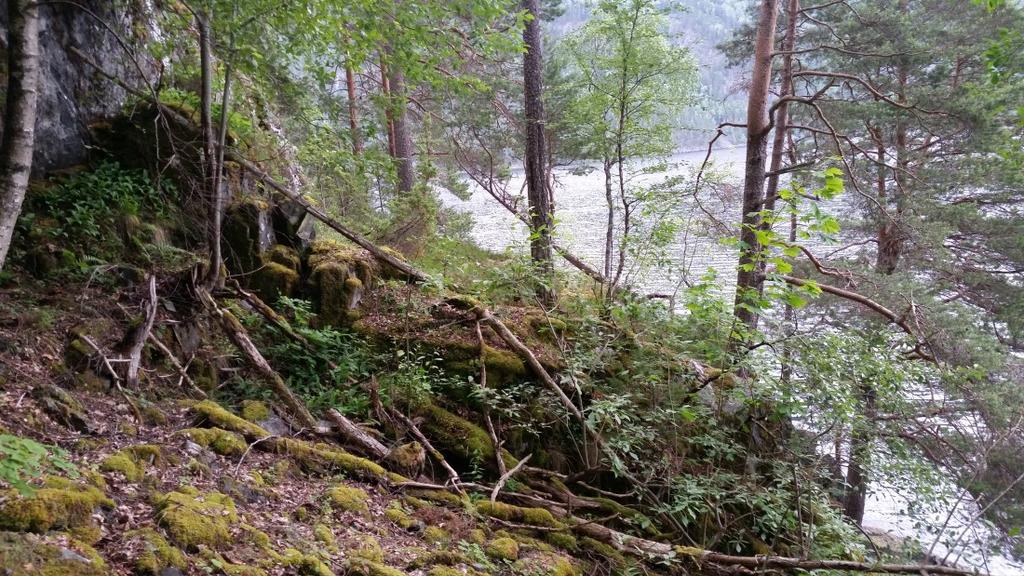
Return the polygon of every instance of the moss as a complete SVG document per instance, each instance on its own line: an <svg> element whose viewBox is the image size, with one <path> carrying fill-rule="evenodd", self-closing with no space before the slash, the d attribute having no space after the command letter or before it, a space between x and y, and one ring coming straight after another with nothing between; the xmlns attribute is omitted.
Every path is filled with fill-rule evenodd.
<svg viewBox="0 0 1024 576"><path fill-rule="evenodd" d="M123 451L120 451L103 459L100 463L100 470L106 472L121 473L129 482L137 482L141 481L144 475L144 468L138 464L133 456Z"/></svg>
<svg viewBox="0 0 1024 576"><path fill-rule="evenodd" d="M477 528L471 530L467 536L468 541L475 544L482 545L486 542L487 536L485 531L481 529Z"/></svg>
<svg viewBox="0 0 1024 576"><path fill-rule="evenodd" d="M173 541L189 550L203 545L213 548L230 542L230 525L238 520L233 499L218 492L195 494L190 490L181 488L177 491L169 493L158 499L157 506L159 513L157 517L159 523L166 528Z"/></svg>
<svg viewBox="0 0 1024 576"><path fill-rule="evenodd" d="M377 562L357 558L353 558L348 561L346 565L346 573L355 576L407 576L402 572L394 568L386 566Z"/></svg>
<svg viewBox="0 0 1024 576"><path fill-rule="evenodd" d="M9 576L102 576L109 574L102 559L91 547L72 541L65 547L48 543L36 535L0 532L0 573ZM66 553L70 551L79 557Z"/></svg>
<svg viewBox="0 0 1024 576"><path fill-rule="evenodd" d="M563 527L548 510L540 508L533 508L519 507L499 502L482 501L476 504L476 511L483 515L507 521L523 523L534 526L557 528Z"/></svg>
<svg viewBox="0 0 1024 576"><path fill-rule="evenodd" d="M249 533L254 545L261 550L267 551L271 550L271 540L269 535L265 532L247 524L243 524L242 529Z"/></svg>
<svg viewBox="0 0 1024 576"><path fill-rule="evenodd" d="M367 504L369 496L365 491L359 488L343 485L339 485L330 489L328 493L329 498L333 506L343 511L364 514L369 512Z"/></svg>
<svg viewBox="0 0 1024 576"><path fill-rule="evenodd" d="M571 532L565 531L553 531L548 533L544 536L546 541L556 546L569 551L576 551L578 548L578 543L576 538Z"/></svg>
<svg viewBox="0 0 1024 576"><path fill-rule="evenodd" d="M150 403L140 409L147 424L157 426L167 425L168 421L168 416L158 407L154 404Z"/></svg>
<svg viewBox="0 0 1024 576"><path fill-rule="evenodd" d="M610 561L613 565L619 567L624 566L627 562L626 558L612 546L589 537L585 537L579 540L579 545L584 548L592 551Z"/></svg>
<svg viewBox="0 0 1024 576"><path fill-rule="evenodd" d="M466 576L466 574L459 570L449 566L440 565L442 566L435 566L427 572L427 576Z"/></svg>
<svg viewBox="0 0 1024 576"><path fill-rule="evenodd" d="M182 434L188 437L197 444L210 449L216 453L227 456L244 454L248 446L242 435L215 427L213 428L191 428L180 431Z"/></svg>
<svg viewBox="0 0 1024 576"><path fill-rule="evenodd" d="M547 553L517 561L512 568L513 572L550 576L578 576L579 572L570 560L563 556L555 554Z"/></svg>
<svg viewBox="0 0 1024 576"><path fill-rule="evenodd" d="M385 516L390 520L400 527L407 530L419 525L418 521L407 514L397 502L392 502L385 511Z"/></svg>
<svg viewBox="0 0 1024 576"><path fill-rule="evenodd" d="M407 565L408 569L415 570L437 565L450 566L461 564L471 564L472 560L463 552L452 550L440 550L420 555Z"/></svg>
<svg viewBox="0 0 1024 576"><path fill-rule="evenodd" d="M425 462L426 455L423 446L418 442L410 442L396 447L389 452L387 456L387 460L391 465L391 467L410 477L416 477L420 472Z"/></svg>
<svg viewBox="0 0 1024 576"><path fill-rule="evenodd" d="M0 530L9 530L21 532L46 532L52 529L69 529L93 525L92 515L98 507L114 507L114 502L95 487L71 482L64 480L51 482L49 486L34 491L31 495L23 496L12 490L2 494L0 498Z"/></svg>
<svg viewBox="0 0 1024 576"><path fill-rule="evenodd" d="M451 492L440 490L409 490L408 494L415 497L435 503L458 508L462 507L467 502L463 498Z"/></svg>
<svg viewBox="0 0 1024 576"><path fill-rule="evenodd" d="M265 257L265 261L273 262L286 267L292 270L298 271L301 266L301 260L296 250L288 246L280 244L276 244L270 248Z"/></svg>
<svg viewBox="0 0 1024 576"><path fill-rule="evenodd" d="M205 420L223 429L238 433L250 440L265 438L271 435L261 427L240 417L233 414L215 402L207 400L193 404L192 409Z"/></svg>
<svg viewBox="0 0 1024 576"><path fill-rule="evenodd" d="M94 545L102 539L102 531L100 527L93 524L78 526L69 529L69 534L76 540L88 545Z"/></svg>
<svg viewBox="0 0 1024 576"><path fill-rule="evenodd" d="M423 431L433 442L440 449L446 453L457 456L461 463L474 463L484 466L494 466L495 449L488 433L480 427L436 405L428 404L420 410L427 419L422 426Z"/></svg>
<svg viewBox="0 0 1024 576"><path fill-rule="evenodd" d="M250 287L254 289L259 297L266 302L274 303L281 297L288 297L292 296L299 282L299 275L297 271L276 262L267 262L250 276Z"/></svg>
<svg viewBox="0 0 1024 576"><path fill-rule="evenodd" d="M363 535L358 547L348 553L352 558L356 558L379 563L384 561L384 552L382 547L378 540L374 537L369 535Z"/></svg>
<svg viewBox="0 0 1024 576"><path fill-rule="evenodd" d="M348 473L360 478L380 482L389 482L389 476L386 470L379 465L367 459L355 456L337 448L324 444L314 445L303 441L285 438L276 443L278 450L290 454L305 471L320 472L339 471Z"/></svg>
<svg viewBox="0 0 1024 576"><path fill-rule="evenodd" d="M579 572L569 559L568 559L563 556L554 556L552 564L550 564L549 576L577 576Z"/></svg>
<svg viewBox="0 0 1024 576"><path fill-rule="evenodd" d="M257 423L266 420L270 417L270 410L265 402L253 400L243 400L241 407L241 416L250 422Z"/></svg>
<svg viewBox="0 0 1024 576"><path fill-rule="evenodd" d="M335 539L333 531L326 525L322 524L318 524L314 526L313 532L315 539L328 547L332 549L335 545Z"/></svg>
<svg viewBox="0 0 1024 576"><path fill-rule="evenodd" d="M451 537L447 531L437 526L427 526L423 532L423 538L426 542L434 544L444 544L450 541Z"/></svg>
<svg viewBox="0 0 1024 576"><path fill-rule="evenodd" d="M187 562L183 553L178 549L170 544L162 535L151 529L143 529L132 534L142 539L142 549L135 561L135 573L141 576L159 576L164 569L172 567L181 570L187 569Z"/></svg>
<svg viewBox="0 0 1024 576"><path fill-rule="evenodd" d="M308 554L304 554L297 550L293 549L288 549L282 557L283 563L295 569L295 572L300 576L335 576L332 570L318 558L314 555Z"/></svg>
<svg viewBox="0 0 1024 576"><path fill-rule="evenodd" d="M519 555L519 545L514 539L507 537L501 537L493 540L486 545L485 551L488 556L496 559L513 561L517 559Z"/></svg>

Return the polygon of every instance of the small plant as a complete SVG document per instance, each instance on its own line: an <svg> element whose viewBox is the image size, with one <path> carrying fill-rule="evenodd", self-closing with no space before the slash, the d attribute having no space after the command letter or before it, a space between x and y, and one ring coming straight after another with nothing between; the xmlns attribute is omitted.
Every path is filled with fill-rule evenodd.
<svg viewBox="0 0 1024 576"><path fill-rule="evenodd" d="M67 459L67 453L59 447L41 444L33 440L8 434L0 434L0 481L9 484L23 494L31 494L33 490L29 482L51 473L64 473L74 478L78 476L77 467Z"/></svg>

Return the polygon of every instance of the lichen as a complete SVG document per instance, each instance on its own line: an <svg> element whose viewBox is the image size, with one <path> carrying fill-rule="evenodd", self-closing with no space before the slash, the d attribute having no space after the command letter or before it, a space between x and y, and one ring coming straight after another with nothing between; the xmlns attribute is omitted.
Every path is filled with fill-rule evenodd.
<svg viewBox="0 0 1024 576"><path fill-rule="evenodd" d="M266 420L270 417L270 410L265 402L254 400L243 400L241 407L241 416L246 420L250 422L257 423Z"/></svg>
<svg viewBox="0 0 1024 576"><path fill-rule="evenodd" d="M223 429L238 433L250 440L265 438L271 435L261 427L238 416L237 416L210 399L193 404L192 409L205 420Z"/></svg>
<svg viewBox="0 0 1024 576"><path fill-rule="evenodd" d="M492 558L503 560L515 561L519 555L519 545L514 539L507 537L501 537L493 540L486 545L485 550L486 554Z"/></svg>
<svg viewBox="0 0 1024 576"><path fill-rule="evenodd" d="M182 434L188 437L197 444L210 449L217 454L228 456L244 454L248 446L242 435L215 427L213 428L189 428L181 431Z"/></svg>
<svg viewBox="0 0 1024 576"><path fill-rule="evenodd" d="M24 496L13 490L3 493L0 497L0 530L10 530L20 532L46 532L52 529L68 529L93 525L92 515L98 507L114 507L114 502L98 489L92 486L56 479L48 482L48 487L37 489L30 495Z"/></svg>
<svg viewBox="0 0 1024 576"><path fill-rule="evenodd" d="M483 501L476 504L476 509L480 514L502 520L522 523L534 526L554 528L560 528L564 526L554 518L550 511L540 508L519 507L500 502Z"/></svg>
<svg viewBox="0 0 1024 576"><path fill-rule="evenodd" d="M162 535L151 529L141 529L132 534L142 539L142 550L135 561L135 572L140 576L159 576L167 568L173 567L184 571L187 567L187 562L183 553L167 541Z"/></svg>
<svg viewBox="0 0 1024 576"><path fill-rule="evenodd" d="M231 498L218 492L198 494L188 488L180 488L175 491L158 498L156 504L158 511L157 519L160 524L166 528L172 540L188 549L195 549L203 545L213 548L230 541L230 526L238 520L235 505Z"/></svg>
<svg viewBox="0 0 1024 576"><path fill-rule="evenodd" d="M359 488L343 485L338 485L329 490L328 495L331 502L334 507L340 510L364 515L369 512L367 504L369 496L365 491Z"/></svg>

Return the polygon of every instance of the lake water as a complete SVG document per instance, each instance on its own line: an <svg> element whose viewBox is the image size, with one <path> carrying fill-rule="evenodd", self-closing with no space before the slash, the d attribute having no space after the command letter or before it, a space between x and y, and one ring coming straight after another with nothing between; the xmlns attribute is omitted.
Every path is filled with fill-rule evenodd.
<svg viewBox="0 0 1024 576"><path fill-rule="evenodd" d="M740 214L739 190L742 179L744 152L741 147L715 149L708 175L714 183L694 199L692 186L681 185L682 200L672 214L683 224L682 230L670 247L666 266L641 270L627 265L626 281L644 293L673 293L686 281L695 281L709 269L719 272L721 296L731 300L738 255L736 250L723 244L721 239L735 230ZM976 568L994 576L1024 576L1024 566L989 550L994 535L984 527L972 522L978 508L969 496L955 506L942 506L923 514L907 515L908 504L898 489L877 483L870 488L864 524L865 530L902 539L918 539L927 550L935 537L927 528L941 526L953 510L942 539L952 542L961 531L969 532L948 558L962 567ZM602 267L607 212L603 172L596 165L586 172L576 169L559 169L555 174L556 234L557 242L598 270ZM470 199L462 200L448 193L442 193L442 201L448 206L473 215L475 223L472 234L479 246L496 251L509 249L528 253L526 226L480 188L474 188ZM649 184L659 178L681 177L688 182L704 160L706 150L677 154L671 161L671 168L656 177L638 176L636 184ZM823 209L838 216L850 215L850 199L841 197L825 205ZM523 189L523 171L515 171L508 185L509 191L518 192ZM827 244L803 242L811 251L819 255L836 248ZM940 487L954 503L958 494L951 480ZM941 559L950 551L941 541L934 547L934 555Z"/></svg>

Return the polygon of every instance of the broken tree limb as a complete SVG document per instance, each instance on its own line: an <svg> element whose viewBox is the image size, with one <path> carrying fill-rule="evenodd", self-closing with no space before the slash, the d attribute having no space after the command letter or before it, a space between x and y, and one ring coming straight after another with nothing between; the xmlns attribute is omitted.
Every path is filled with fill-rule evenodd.
<svg viewBox="0 0 1024 576"><path fill-rule="evenodd" d="M509 479L522 469L532 457L532 453L526 456L522 459L510 470L502 474L491 493L490 498L491 502L495 502L499 493Z"/></svg>
<svg viewBox="0 0 1024 576"><path fill-rule="evenodd" d="M329 409L325 412L329 420L334 423L337 428L340 435L347 441L356 446L366 455L373 457L382 461L387 458L389 452L388 448L365 430L335 410Z"/></svg>
<svg viewBox="0 0 1024 576"><path fill-rule="evenodd" d="M181 379L178 384L182 381L186 382L195 394L203 399L207 397L206 392L202 390L188 374L186 369L178 360L173 353L154 333L150 332L148 336L149 341L159 350L163 353L170 363L178 372Z"/></svg>
<svg viewBox="0 0 1024 576"><path fill-rule="evenodd" d="M141 364L141 356L146 342L152 330L156 315L158 305L155 275L151 274L148 277L148 288L149 298L146 308L146 317L143 323L135 328L131 337L131 344L128 355L129 361L126 376L127 383L130 388L137 389L139 380L138 374Z"/></svg>
<svg viewBox="0 0 1024 576"><path fill-rule="evenodd" d="M393 417L403 423L417 439L431 456L436 461L445 469L449 476L450 481L456 492L464 495L464 491L461 487L461 481L457 472L450 465L441 453L433 447L428 438L423 434L412 420L396 409L391 408L390 412Z"/></svg>
<svg viewBox="0 0 1024 576"><path fill-rule="evenodd" d="M94 350L101 360L105 368L110 375L113 383L115 387L129 405L137 422L143 422L143 417L140 410L130 397L121 384L121 377L113 367L109 358L105 355L97 344L88 335L82 335L81 339Z"/></svg>
<svg viewBox="0 0 1024 576"><path fill-rule="evenodd" d="M247 332L236 317L230 312L221 308L205 288L196 286L196 292L204 306L216 317L226 335L269 383L275 393L302 426L314 431L319 428L316 421L309 412L302 401L290 390L282 378L270 365L252 341Z"/></svg>

